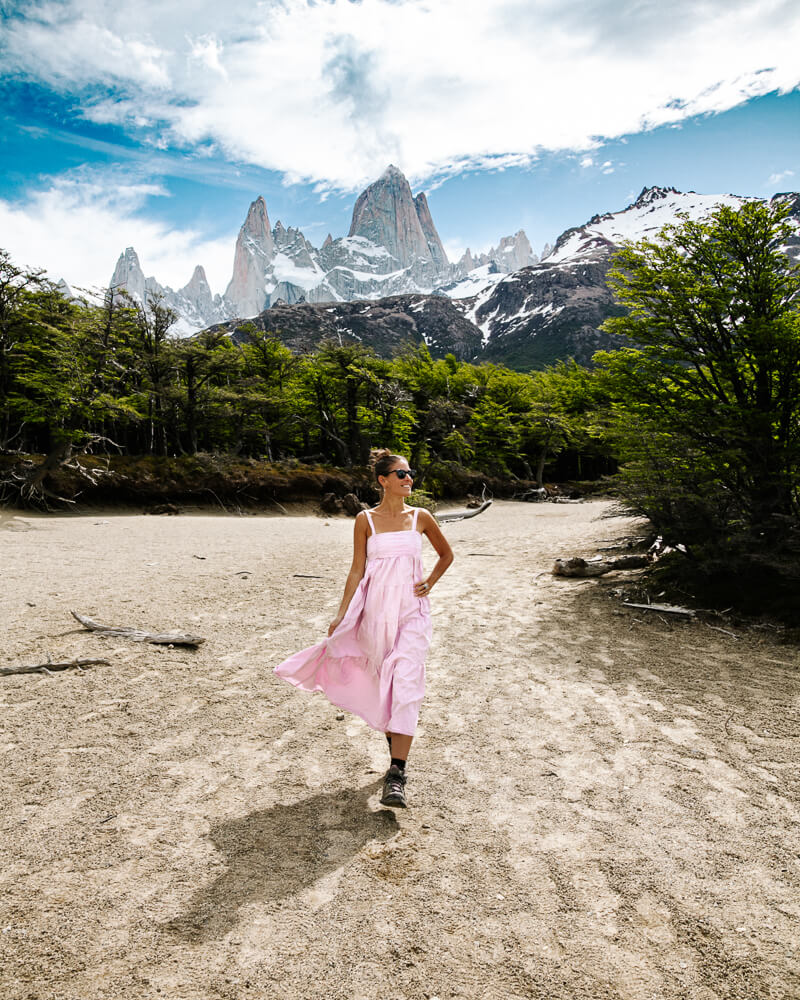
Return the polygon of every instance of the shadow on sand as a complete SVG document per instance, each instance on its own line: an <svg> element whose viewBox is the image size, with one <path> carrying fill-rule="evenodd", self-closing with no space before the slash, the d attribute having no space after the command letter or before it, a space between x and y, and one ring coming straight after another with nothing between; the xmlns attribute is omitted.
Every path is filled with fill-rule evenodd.
<svg viewBox="0 0 800 1000"><path fill-rule="evenodd" d="M395 814L389 810L371 811L367 801L382 783L378 780L365 787L319 794L289 805L278 805L212 826L210 836L226 867L225 871L211 883L195 892L186 911L164 925L167 931L194 942L220 938L237 923L239 909L248 903L276 901L303 891L322 877L343 865L371 840L386 840L398 830Z"/></svg>

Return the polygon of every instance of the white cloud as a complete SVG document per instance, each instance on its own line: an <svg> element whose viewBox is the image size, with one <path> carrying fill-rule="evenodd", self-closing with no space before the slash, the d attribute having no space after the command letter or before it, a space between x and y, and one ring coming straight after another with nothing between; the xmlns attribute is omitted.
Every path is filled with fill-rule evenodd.
<svg viewBox="0 0 800 1000"><path fill-rule="evenodd" d="M288 181L314 181L324 190L357 189L393 161L416 182L432 182L465 169L496 169L529 162L541 150L567 149L586 152L606 138L677 123L692 115L722 111L763 93L793 90L800 82L795 40L800 36L800 6L790 0L710 0L702 5L676 0L667 11L652 4L619 4L610 0L577 0L567 5L550 0L406 0L229 2L222 7L207 0L188 0L179 6L140 0L132 17L128 7L87 0L47 0L28 10L26 18L7 18L1 52L4 66L81 96L87 117L125 124L154 143L187 146L213 141L230 158L281 171Z"/></svg>
<svg viewBox="0 0 800 1000"><path fill-rule="evenodd" d="M192 230L177 230L139 214L147 198L165 194L161 187L118 176L82 174L57 178L48 186L30 195L23 204L0 200L0 231L3 235L3 244L17 264L45 268L50 278L56 281L63 277L72 286L105 287L109 282L116 259L126 246L135 246L146 275L155 275L160 282L176 289L187 283L194 264L203 263L212 291L223 292L231 274L235 233L211 241Z"/></svg>
<svg viewBox="0 0 800 1000"><path fill-rule="evenodd" d="M789 168L783 171L774 173L769 177L768 184L769 187L773 187L779 185L785 180L794 176L795 176L795 172Z"/></svg>
<svg viewBox="0 0 800 1000"><path fill-rule="evenodd" d="M580 161L580 167L586 169L593 166L594 162L593 158L587 155L583 157Z"/></svg>

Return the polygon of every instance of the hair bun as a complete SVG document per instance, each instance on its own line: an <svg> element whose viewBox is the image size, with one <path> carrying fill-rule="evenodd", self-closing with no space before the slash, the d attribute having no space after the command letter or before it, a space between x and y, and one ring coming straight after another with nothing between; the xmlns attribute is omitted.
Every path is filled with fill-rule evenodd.
<svg viewBox="0 0 800 1000"><path fill-rule="evenodd" d="M388 449L385 448L381 449L372 449L370 455L370 465L375 475L376 481L379 481L379 477L387 475L396 463L407 461L404 457L393 453Z"/></svg>
<svg viewBox="0 0 800 1000"><path fill-rule="evenodd" d="M374 448L370 450L369 467L374 469L378 461L383 458L390 456L391 454L390 450L386 448Z"/></svg>

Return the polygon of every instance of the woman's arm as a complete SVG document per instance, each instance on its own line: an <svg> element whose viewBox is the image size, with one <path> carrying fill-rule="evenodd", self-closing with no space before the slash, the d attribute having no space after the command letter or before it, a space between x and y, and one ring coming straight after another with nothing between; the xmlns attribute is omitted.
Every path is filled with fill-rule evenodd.
<svg viewBox="0 0 800 1000"><path fill-rule="evenodd" d="M435 584L453 562L454 556L451 548L440 528L438 523L431 513L423 509L418 516L424 532L439 556L437 562L426 580L417 582L415 586L415 596L420 597L427 596ZM427 583L427 588L423 585Z"/></svg>
<svg viewBox="0 0 800 1000"><path fill-rule="evenodd" d="M360 582L364 575L366 562L367 520L362 511L356 516L354 528L354 546L353 557L350 570L346 581L344 593L336 616L330 624L327 635L330 636L343 619L352 598Z"/></svg>

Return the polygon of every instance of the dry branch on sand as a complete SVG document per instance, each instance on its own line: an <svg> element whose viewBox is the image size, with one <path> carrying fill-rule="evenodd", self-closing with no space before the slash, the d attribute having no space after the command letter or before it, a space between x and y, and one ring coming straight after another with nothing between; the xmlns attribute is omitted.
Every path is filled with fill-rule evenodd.
<svg viewBox="0 0 800 1000"><path fill-rule="evenodd" d="M168 645L197 646L206 641L204 637L175 632L171 633L153 633L128 627L103 625L83 615L78 614L73 610L70 614L86 628L104 635L130 639L134 641Z"/></svg>
<svg viewBox="0 0 800 1000"><path fill-rule="evenodd" d="M663 604L647 604L628 602L623 602L624 606L641 610L652 611L650 612L671 614L685 617L694 618L696 614L694 610L678 606Z"/></svg>
<svg viewBox="0 0 800 1000"><path fill-rule="evenodd" d="M50 673L75 668L80 670L85 667L95 665L110 665L110 660L99 658L76 659L60 662L53 662L48 658L47 662L42 664L0 668L0 676L41 672Z"/></svg>
<svg viewBox="0 0 800 1000"><path fill-rule="evenodd" d="M440 514L434 514L434 516L439 523L443 523L461 520L474 517L484 512L492 504L493 500L489 499L483 502L480 506L474 509L466 509L453 511Z"/></svg>

